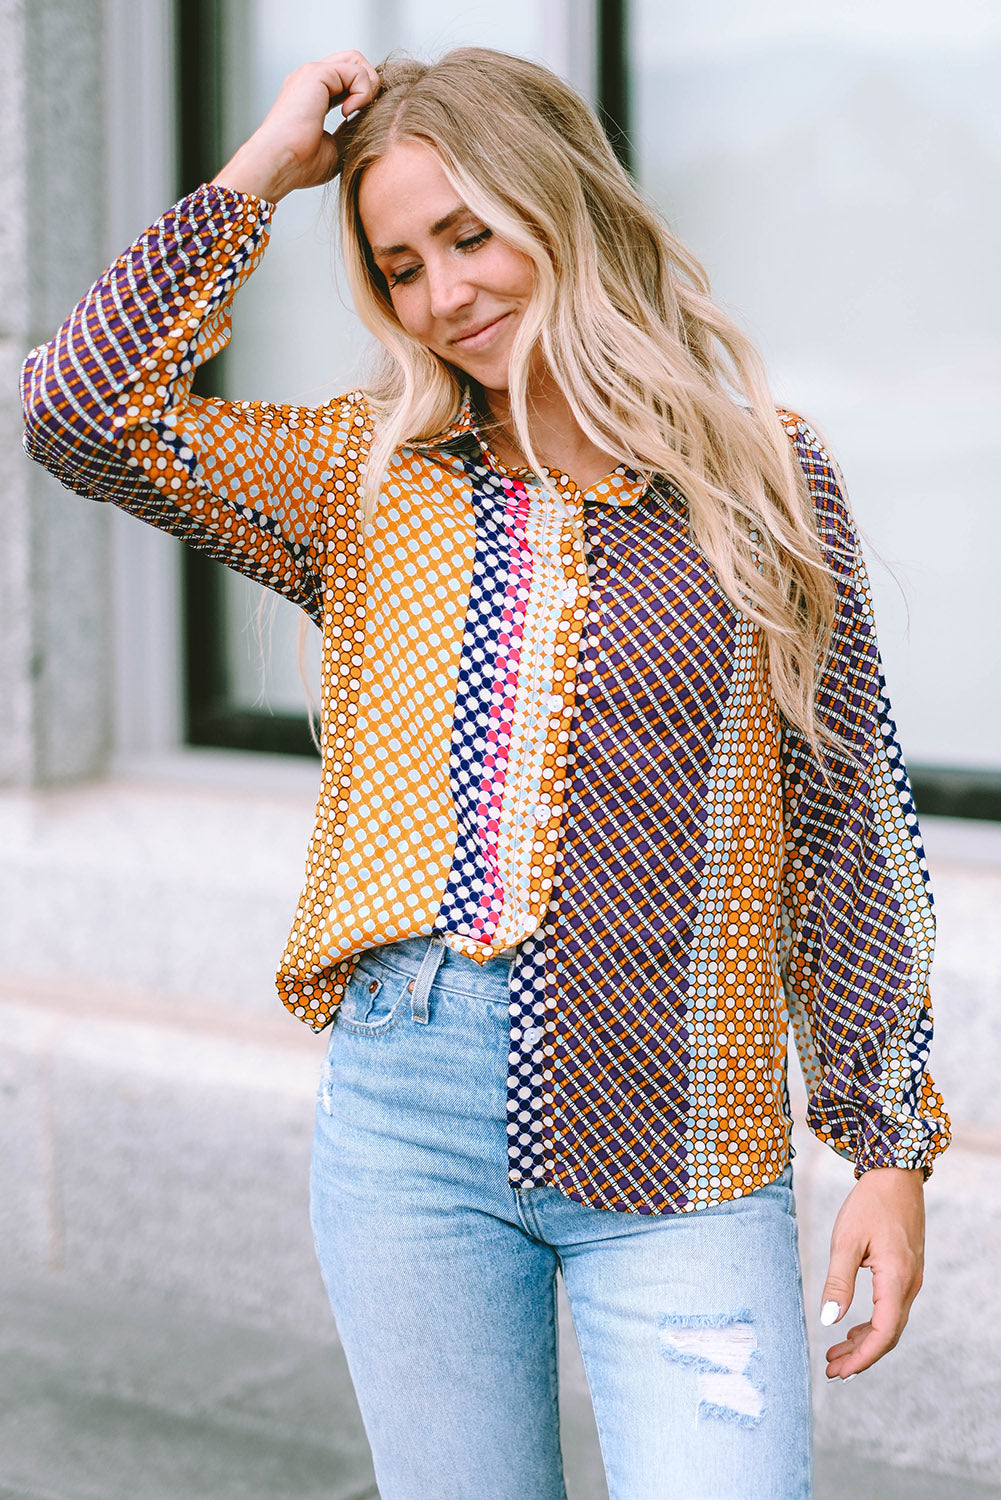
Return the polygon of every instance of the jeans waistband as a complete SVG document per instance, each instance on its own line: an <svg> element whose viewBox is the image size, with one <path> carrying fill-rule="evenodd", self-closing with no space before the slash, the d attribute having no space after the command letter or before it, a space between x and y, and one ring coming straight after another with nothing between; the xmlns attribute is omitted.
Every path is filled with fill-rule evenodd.
<svg viewBox="0 0 1001 1500"><path fill-rule="evenodd" d="M496 957L482 964L450 948L440 934L409 938L367 949L358 958L359 967L371 959L411 976L418 974L421 970L432 942L442 947L437 959L434 981L444 988L463 992L506 991L514 959Z"/></svg>

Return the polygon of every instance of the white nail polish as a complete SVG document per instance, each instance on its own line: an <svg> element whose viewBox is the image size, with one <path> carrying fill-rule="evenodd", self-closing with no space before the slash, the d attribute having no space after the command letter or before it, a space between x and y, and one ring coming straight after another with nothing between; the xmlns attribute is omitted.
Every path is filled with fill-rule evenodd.
<svg viewBox="0 0 1001 1500"><path fill-rule="evenodd" d="M847 1377L843 1377L845 1383L855 1378L859 1372L854 1372Z"/></svg>
<svg viewBox="0 0 1001 1500"><path fill-rule="evenodd" d="M840 1313L840 1306L836 1301L830 1300L824 1303L820 1315L820 1320L823 1326L829 1326L835 1322Z"/></svg>

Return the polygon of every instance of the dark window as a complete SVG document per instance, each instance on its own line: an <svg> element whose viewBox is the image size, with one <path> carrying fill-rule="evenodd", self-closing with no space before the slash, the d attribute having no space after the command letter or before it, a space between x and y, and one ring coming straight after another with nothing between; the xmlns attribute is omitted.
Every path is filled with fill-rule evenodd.
<svg viewBox="0 0 1001 1500"><path fill-rule="evenodd" d="M190 549L185 549L184 580L186 739L192 744L316 756L305 711L295 711L296 693L286 693L278 712L263 706L247 688L247 631L240 626L239 612L247 613L251 587ZM244 26L233 24L231 0L176 0L181 193L212 177L233 146L234 112L230 91L243 62ZM644 29L658 10L629 0L597 0L595 33L598 52L595 73L599 109L615 149L626 167L643 171L643 148L650 133L645 123L650 82L643 66ZM910 771L920 811L958 817L1001 819L1001 773L913 765ZM201 394L231 394L226 352L198 371L194 389ZM632 98L638 96L637 119L633 119Z"/></svg>

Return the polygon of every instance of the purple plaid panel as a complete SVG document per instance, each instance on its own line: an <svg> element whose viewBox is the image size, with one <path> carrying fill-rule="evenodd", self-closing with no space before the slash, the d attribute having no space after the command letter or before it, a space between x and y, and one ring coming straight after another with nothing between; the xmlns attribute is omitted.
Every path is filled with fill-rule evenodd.
<svg viewBox="0 0 1001 1500"><path fill-rule="evenodd" d="M702 883L709 779L728 694L735 649L736 613L688 536L684 510L673 496L653 495L628 509L596 505L586 515L595 590L578 680L578 710L556 888L545 926L547 978L556 1002L546 1020L552 1091L561 1102L543 1118L553 1178L568 1196L601 1207L645 1213L682 1210L687 1202L688 1170L683 1151L689 1105L690 1063L687 1041L687 972Z"/></svg>

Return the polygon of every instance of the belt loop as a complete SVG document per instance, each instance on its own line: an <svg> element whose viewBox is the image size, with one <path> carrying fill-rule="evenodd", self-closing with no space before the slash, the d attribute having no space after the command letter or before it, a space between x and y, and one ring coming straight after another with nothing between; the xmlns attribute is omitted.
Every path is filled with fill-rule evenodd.
<svg viewBox="0 0 1001 1500"><path fill-rule="evenodd" d="M444 938L439 934L433 934L416 977L409 986L412 997L412 1015L415 1022L426 1024L429 1020L428 997L437 971L444 957L445 949Z"/></svg>

